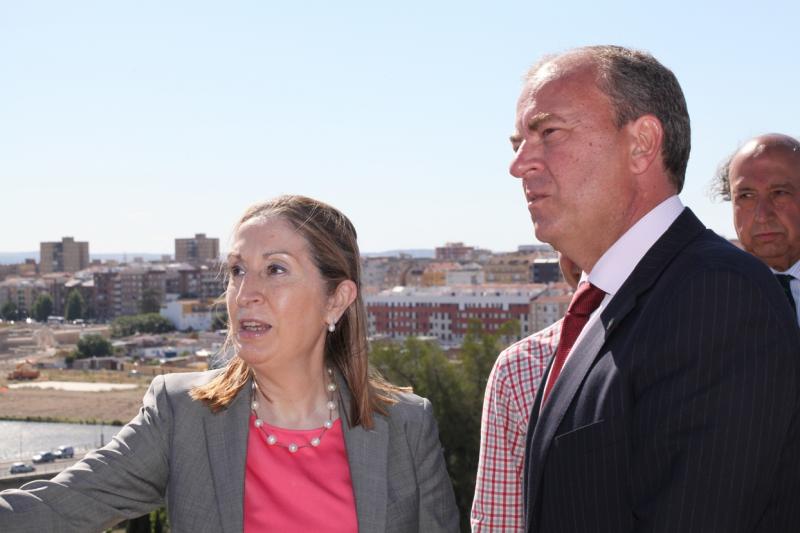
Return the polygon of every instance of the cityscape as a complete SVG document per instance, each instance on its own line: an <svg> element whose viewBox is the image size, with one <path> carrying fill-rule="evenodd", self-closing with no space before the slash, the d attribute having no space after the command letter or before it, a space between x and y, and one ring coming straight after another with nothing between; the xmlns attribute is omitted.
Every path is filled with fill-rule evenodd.
<svg viewBox="0 0 800 533"><path fill-rule="evenodd" d="M133 257L128 261L90 259L90 243L66 236L57 242L40 242L39 262L32 258L13 264L0 264L0 343L0 363L34 358L33 366L66 367L65 357L84 335L99 335L112 339L111 323L117 319L157 313L174 333L159 339L148 336L121 338L117 330L112 352L105 359L68 363L115 369L126 368L125 360L136 357L174 359L170 363L205 367L208 355L219 351L226 318L222 299L226 283L221 266L219 238L197 233L193 237L175 238L174 254L155 259ZM433 341L456 355L472 321L486 332L499 331L507 322L515 323L516 337L503 339L510 343L549 326L563 316L573 294L559 270L557 255L549 245L521 245L514 252L494 252L452 241L435 248L432 254L395 252L391 255L366 255L362 257L362 291L368 314L367 321L369 338L402 341L410 337Z"/></svg>
<svg viewBox="0 0 800 533"><path fill-rule="evenodd" d="M33 257L16 264L0 265L0 318L10 326L0 330L0 353L4 359L37 357L37 365L50 354L63 352L85 334L111 335L109 323L121 317L158 312L177 332L192 333L199 340L199 333L224 328L224 306L219 305L225 282L221 273L219 239L200 233L188 238L176 238L174 253L152 261L137 256L128 261L90 259L90 243L65 236L59 242L41 242L38 263ZM430 258L401 253L389 256L363 256L362 261L362 289L368 312L369 337L402 340L411 336L434 340L446 349L457 349L466 334L470 320L478 320L486 331L498 330L505 322L516 321L520 338L549 325L562 316L572 294L560 274L556 253L548 245L523 245L513 252L496 253L457 242L438 246ZM116 359L138 355L137 345L118 341L108 361L94 360L92 364L113 368L125 365ZM179 351L173 346L143 352L148 354L207 353L219 348L219 337L210 337L211 341ZM53 331L47 335L35 333L43 328ZM64 364L49 357L48 365ZM40 339L46 335L49 345ZM164 339L174 344L177 339Z"/></svg>

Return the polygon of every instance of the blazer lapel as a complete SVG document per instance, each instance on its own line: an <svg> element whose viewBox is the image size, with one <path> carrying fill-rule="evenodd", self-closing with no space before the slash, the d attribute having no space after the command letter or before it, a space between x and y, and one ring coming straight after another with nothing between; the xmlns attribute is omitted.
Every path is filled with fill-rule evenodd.
<svg viewBox="0 0 800 533"><path fill-rule="evenodd" d="M550 392L549 398L539 414L538 410L541 403L541 391L537 391L537 397L531 417L531 424L535 424L530 442L527 457L526 489L527 497L527 524L538 512L531 504L539 501L538 496L546 458L553 439L562 420L585 376L604 343L606 335L603 323L598 319L590 328L578 343L573 346L568 365L565 366Z"/></svg>
<svg viewBox="0 0 800 533"><path fill-rule="evenodd" d="M388 500L387 491L387 469L389 433L388 423L382 415L373 415L374 427L370 430L365 430L362 426L352 427L349 419L351 395L343 376L337 372L337 380L340 393L340 417L342 421L345 441L353 486L359 529L359 533L383 533L386 529L386 512Z"/></svg>
<svg viewBox="0 0 800 533"><path fill-rule="evenodd" d="M617 293L603 312L601 318L606 327L607 333L613 330L629 311L635 307L638 297L644 292L654 285L662 273L678 254L684 248L706 230L702 223L688 207L684 210L668 229L648 251L640 261Z"/></svg>
<svg viewBox="0 0 800 533"><path fill-rule="evenodd" d="M537 395L530 421L534 425L532 435L529 428L529 441L527 457L526 489L528 506L526 521L529 527L538 510L532 507L539 501L538 496L545 462L550 446L563 419L590 368L608 338L616 327L635 306L639 295L650 288L681 249L706 229L689 209L685 208L681 214L648 251L596 321L573 348L569 360L552 389L549 400L540 411L541 390L537 391ZM546 373L542 383L548 378Z"/></svg>
<svg viewBox="0 0 800 533"><path fill-rule="evenodd" d="M244 485L245 466L249 428L250 398L250 382L248 382L225 410L215 414L210 413L203 419L209 458L216 496L217 508L224 533L240 533L243 529Z"/></svg>

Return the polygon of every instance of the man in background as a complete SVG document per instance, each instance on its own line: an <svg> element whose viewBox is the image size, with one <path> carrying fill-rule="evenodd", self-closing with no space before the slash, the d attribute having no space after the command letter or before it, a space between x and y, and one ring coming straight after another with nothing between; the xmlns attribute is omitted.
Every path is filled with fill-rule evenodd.
<svg viewBox="0 0 800 533"><path fill-rule="evenodd" d="M473 533L521 533L524 529L522 484L524 471L525 442L531 410L542 377L556 349L561 330L561 319L550 326L513 344L499 354L487 382L482 413L479 463L471 517L471 526ZM567 258L559 253L559 264L565 281L574 291L582 272Z"/></svg>
<svg viewBox="0 0 800 533"><path fill-rule="evenodd" d="M799 323L800 319L800 227L800 141L786 135L774 133L758 136L748 141L721 166L715 183L717 192L723 199L732 202L735 229L742 246L769 266L780 283Z"/></svg>

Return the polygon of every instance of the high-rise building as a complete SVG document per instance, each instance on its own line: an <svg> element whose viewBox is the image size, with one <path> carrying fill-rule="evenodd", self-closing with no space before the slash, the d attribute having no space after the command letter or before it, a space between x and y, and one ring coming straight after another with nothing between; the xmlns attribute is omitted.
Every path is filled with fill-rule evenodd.
<svg viewBox="0 0 800 533"><path fill-rule="evenodd" d="M219 257L219 238L207 238L204 233L200 233L191 238L175 238L175 262L185 262L193 264L203 263L211 261L217 261Z"/></svg>
<svg viewBox="0 0 800 533"><path fill-rule="evenodd" d="M45 274L55 272L75 272L87 268L89 264L89 242L76 242L73 237L63 237L61 242L44 242L40 243L40 274Z"/></svg>

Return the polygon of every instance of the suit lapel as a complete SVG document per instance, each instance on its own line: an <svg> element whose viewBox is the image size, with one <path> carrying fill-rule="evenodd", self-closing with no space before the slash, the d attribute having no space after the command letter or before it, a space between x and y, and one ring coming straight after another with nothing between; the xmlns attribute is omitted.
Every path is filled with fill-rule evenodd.
<svg viewBox="0 0 800 533"><path fill-rule="evenodd" d="M540 487L547 454L561 422L584 378L605 341L606 333L602 322L597 320L574 347L568 361L554 385L549 397L540 414L541 390L537 391L537 397L531 417L530 425L534 423L532 435L529 428L529 442L527 458L526 488L528 505L526 514L530 525L531 517L538 513L531 504L539 501L538 494ZM546 374L542 382L546 379Z"/></svg>
<svg viewBox="0 0 800 533"><path fill-rule="evenodd" d="M648 251L639 263L603 312L601 318L608 332L612 331L616 326L635 305L637 300L640 295L654 285L663 272L683 248L705 231L705 227L690 209L686 208L668 229Z"/></svg>
<svg viewBox="0 0 800 533"><path fill-rule="evenodd" d="M537 396L529 424L526 482L527 522L529 530L538 511L535 507L539 501L538 495L547 454L561 423L575 396L606 341L616 327L635 306L639 296L653 285L667 266L686 245L704 231L704 226L687 207L666 231L647 252L601 314L600 320L596 321L573 348L568 361L552 389L550 397L540 414L541 390L537 391ZM542 382L548 378L546 373Z"/></svg>
<svg viewBox="0 0 800 533"><path fill-rule="evenodd" d="M240 533L243 529L244 485L245 467L249 426L249 399L251 387L249 380L228 407L217 414L210 413L203 419L218 511L224 533Z"/></svg>
<svg viewBox="0 0 800 533"><path fill-rule="evenodd" d="M349 418L351 397L350 392L343 377L337 371L337 380L340 392L340 416L342 420L345 441L353 486L358 522L359 533L383 533L386 529L387 490L388 430L388 423L384 417L377 414L373 416L374 426L371 430L365 430L362 426L352 427Z"/></svg>

